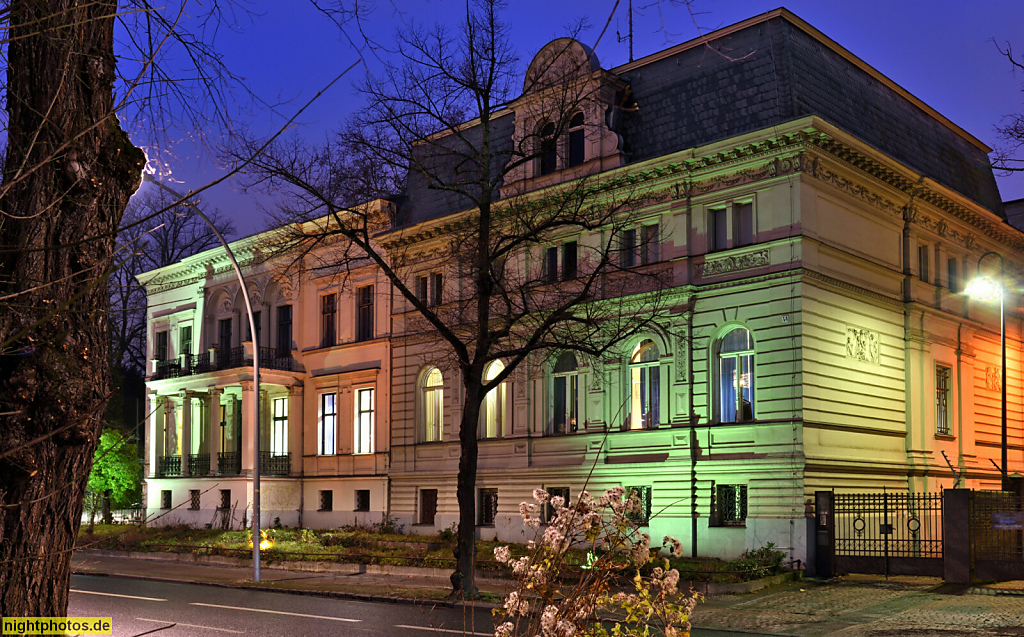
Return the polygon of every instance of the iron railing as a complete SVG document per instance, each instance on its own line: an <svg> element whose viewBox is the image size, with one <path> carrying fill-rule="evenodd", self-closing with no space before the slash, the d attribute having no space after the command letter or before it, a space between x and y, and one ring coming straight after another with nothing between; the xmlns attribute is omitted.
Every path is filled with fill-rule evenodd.
<svg viewBox="0 0 1024 637"><path fill-rule="evenodd" d="M218 470L220 475L239 475L241 472L241 452L218 452Z"/></svg>
<svg viewBox="0 0 1024 637"><path fill-rule="evenodd" d="M162 477L181 476L181 455L166 455L158 457L158 475Z"/></svg>
<svg viewBox="0 0 1024 637"><path fill-rule="evenodd" d="M210 474L210 454L206 453L201 453L199 454L190 454L188 457L189 472L191 476L205 476Z"/></svg>
<svg viewBox="0 0 1024 637"><path fill-rule="evenodd" d="M970 513L970 536L972 540L975 560L986 560L1002 562L1024 562L1024 502L1024 497L1005 491L973 491Z"/></svg>
<svg viewBox="0 0 1024 637"><path fill-rule="evenodd" d="M244 347L215 349L212 361L210 351L194 355L184 355L179 359L158 362L156 366L155 380L180 377L252 365L252 357L247 355ZM294 371L294 361L290 351L267 347L259 347L260 368L287 371Z"/></svg>
<svg viewBox="0 0 1024 637"><path fill-rule="evenodd" d="M290 474L290 455L286 453L282 455L274 454L269 451L260 451L260 471L261 475L272 476L286 476Z"/></svg>
<svg viewBox="0 0 1024 637"><path fill-rule="evenodd" d="M179 359L176 358L171 360L162 360L156 362L155 378L158 379L176 378L182 375L180 363Z"/></svg>
<svg viewBox="0 0 1024 637"><path fill-rule="evenodd" d="M942 517L942 493L898 493L884 492L864 494L834 494L834 544L836 556L910 557L943 557Z"/></svg>

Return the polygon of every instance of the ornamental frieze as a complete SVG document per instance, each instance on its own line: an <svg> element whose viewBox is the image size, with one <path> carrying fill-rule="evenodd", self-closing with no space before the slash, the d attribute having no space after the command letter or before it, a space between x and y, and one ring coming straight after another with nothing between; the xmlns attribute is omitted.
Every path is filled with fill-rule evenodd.
<svg viewBox="0 0 1024 637"><path fill-rule="evenodd" d="M805 168L806 173L819 180L882 211L897 217L902 217L903 206L896 203L841 175L816 158L813 158Z"/></svg>
<svg viewBox="0 0 1024 637"><path fill-rule="evenodd" d="M764 266L769 264L769 250L766 249L739 255L723 257L714 259L707 259L702 266L702 276L709 276Z"/></svg>
<svg viewBox="0 0 1024 637"><path fill-rule="evenodd" d="M953 243L955 243L969 250L974 248L976 244L976 239L973 234L961 232L955 228L951 227L943 220L937 220L919 210L913 206L908 212L908 221L924 228Z"/></svg>
<svg viewBox="0 0 1024 637"><path fill-rule="evenodd" d="M875 332L865 329L857 328L848 326L846 329L846 357L861 361L875 364L879 364L880 358L879 335Z"/></svg>

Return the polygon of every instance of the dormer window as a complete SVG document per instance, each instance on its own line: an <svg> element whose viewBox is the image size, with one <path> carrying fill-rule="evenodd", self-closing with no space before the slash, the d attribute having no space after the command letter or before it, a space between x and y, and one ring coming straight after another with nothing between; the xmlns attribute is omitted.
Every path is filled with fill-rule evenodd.
<svg viewBox="0 0 1024 637"><path fill-rule="evenodd" d="M569 122L567 167L573 167L583 164L585 160L585 135L584 126L585 120L582 112L577 112L572 117Z"/></svg>
<svg viewBox="0 0 1024 637"><path fill-rule="evenodd" d="M557 167L557 141L555 137L555 125L550 122L546 122L540 129L539 135L540 139L539 156L540 175L547 175L556 171Z"/></svg>

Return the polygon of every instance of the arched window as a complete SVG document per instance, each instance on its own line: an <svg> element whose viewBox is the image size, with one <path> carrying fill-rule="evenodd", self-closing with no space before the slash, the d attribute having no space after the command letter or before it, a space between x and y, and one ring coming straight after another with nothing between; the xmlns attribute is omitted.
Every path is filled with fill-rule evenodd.
<svg viewBox="0 0 1024 637"><path fill-rule="evenodd" d="M543 176L555 172L557 168L557 141L555 137L555 125L549 122L542 125L539 132L539 174Z"/></svg>
<svg viewBox="0 0 1024 637"><path fill-rule="evenodd" d="M579 389L577 360L572 352L565 352L558 357L552 372L553 390L553 405L552 434L576 433L578 427L579 406L578 401Z"/></svg>
<svg viewBox="0 0 1024 637"><path fill-rule="evenodd" d="M631 354L629 361L630 409L627 420L629 429L637 429L656 428L660 423L660 351L654 340L646 339L637 344Z"/></svg>
<svg viewBox="0 0 1024 637"><path fill-rule="evenodd" d="M738 327L731 330L721 338L718 350L718 376L719 422L740 422L754 420L754 344L750 331Z"/></svg>
<svg viewBox="0 0 1024 637"><path fill-rule="evenodd" d="M584 163L585 159L585 143L584 116L582 112L576 112L569 121L568 145L568 166L571 167Z"/></svg>
<svg viewBox="0 0 1024 637"><path fill-rule="evenodd" d="M505 418L506 390L505 383L502 383L487 393L481 406L480 437L485 438L497 438L505 436ZM484 372L484 382L489 382L494 379L504 370L505 366L499 359L490 363Z"/></svg>
<svg viewBox="0 0 1024 637"><path fill-rule="evenodd" d="M420 442L438 442L442 440L443 420L443 377L441 371L435 367L430 367L421 377L421 410L420 415L421 419Z"/></svg>

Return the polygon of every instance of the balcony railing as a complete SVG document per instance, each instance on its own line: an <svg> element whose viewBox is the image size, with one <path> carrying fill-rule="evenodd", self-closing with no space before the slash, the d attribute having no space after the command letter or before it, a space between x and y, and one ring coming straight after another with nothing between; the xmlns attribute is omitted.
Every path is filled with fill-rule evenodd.
<svg viewBox="0 0 1024 637"><path fill-rule="evenodd" d="M275 454L269 451L260 451L260 474L270 476L286 476L290 474L290 454L285 454L281 455Z"/></svg>
<svg viewBox="0 0 1024 637"><path fill-rule="evenodd" d="M241 472L241 452L218 452L218 469L220 475L239 475Z"/></svg>
<svg viewBox="0 0 1024 637"><path fill-rule="evenodd" d="M252 365L252 357L246 354L245 347L215 349L213 353L207 352L196 355L184 355L177 359L156 362L155 380L180 377ZM259 347L260 368L287 371L292 371L295 367L290 351L267 347Z"/></svg>
<svg viewBox="0 0 1024 637"><path fill-rule="evenodd" d="M162 477L181 476L181 456L177 455L166 455L158 457L158 475Z"/></svg>
<svg viewBox="0 0 1024 637"><path fill-rule="evenodd" d="M190 454L188 457L189 472L191 476L207 476L210 472L210 454L206 453L202 453L200 454Z"/></svg>

